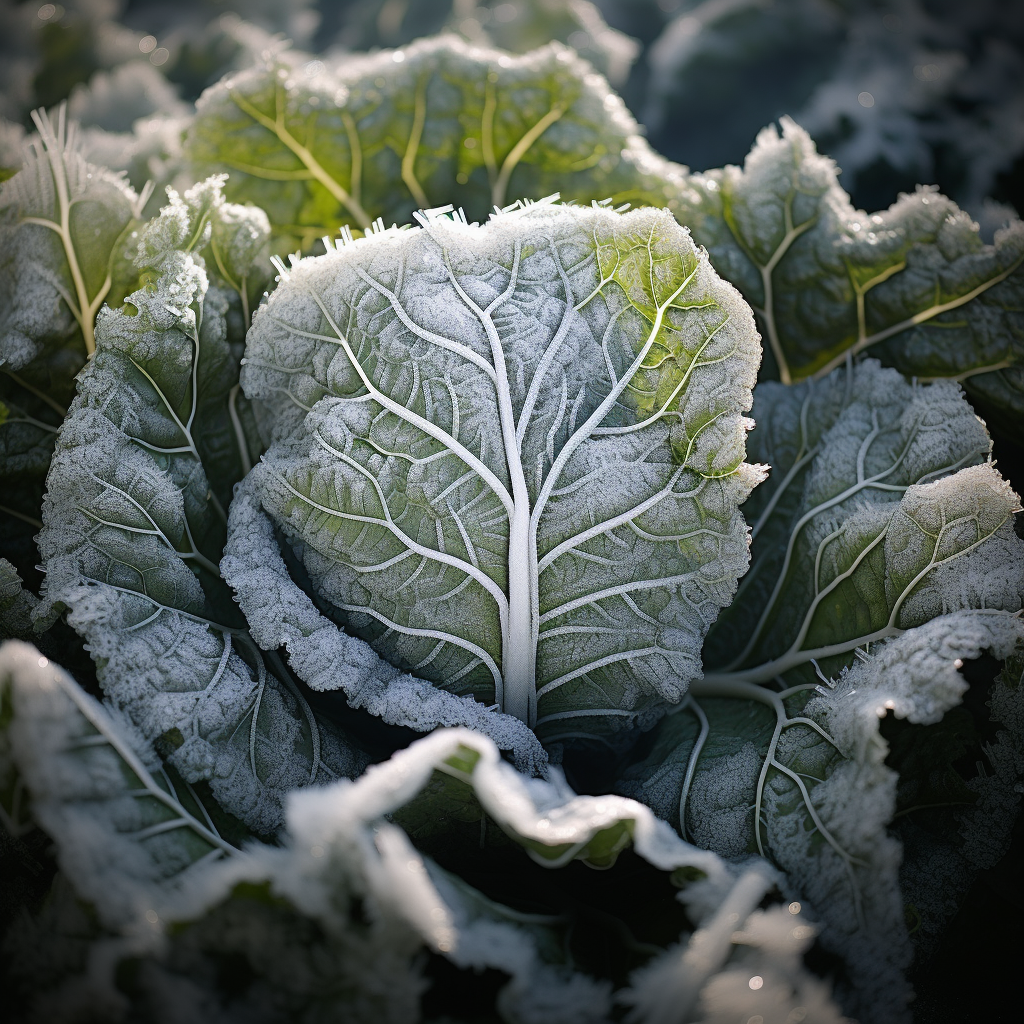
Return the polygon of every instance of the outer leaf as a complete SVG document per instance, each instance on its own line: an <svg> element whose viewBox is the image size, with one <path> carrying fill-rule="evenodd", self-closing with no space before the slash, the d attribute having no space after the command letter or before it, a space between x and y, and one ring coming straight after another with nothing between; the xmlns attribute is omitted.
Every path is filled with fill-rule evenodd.
<svg viewBox="0 0 1024 1024"><path fill-rule="evenodd" d="M295 786L359 769L360 762L331 730L319 724L281 665L265 658L245 631L215 564L224 536L223 503L249 463L248 442L236 411L237 365L226 331L227 296L209 289L202 261L193 251L207 244L213 222L225 214L216 178L172 201L140 237L138 266L151 269L148 285L132 294L123 310L104 309L98 320L98 352L79 380L79 394L61 432L49 480L40 545L46 563L48 603L69 608L71 623L87 640L108 698L126 713L189 783L207 779L222 804L257 830L273 829L280 822L282 792Z"/></svg>
<svg viewBox="0 0 1024 1024"><path fill-rule="evenodd" d="M757 851L771 857L788 874L784 891L791 897L807 900L826 925L821 941L845 959L851 988L845 1000L848 1009L876 1021L903 1020L910 992L903 976L911 957L898 878L901 846L885 832L896 810L896 773L884 763L890 749L879 733L879 720L889 712L914 724L933 725L958 704L967 687L957 669L985 651L1006 659L1024 636L1021 620L1004 612L965 611L939 617L876 648L828 689L794 688L780 693L737 681L730 687L695 683L688 711L665 718L649 756L630 771L620 791L641 798L699 844L734 858ZM1004 828L999 800L1014 772L1007 763L1008 774L991 805L972 819L979 842ZM920 891L942 882L916 882Z"/></svg>
<svg viewBox="0 0 1024 1024"><path fill-rule="evenodd" d="M555 43L522 57L471 47L454 36L445 36L367 57L348 57L335 69L322 69L313 78L280 58L226 79L203 94L185 145L198 174L229 171L228 197L252 201L267 210L277 234L277 252L309 247L323 235L333 236L343 224L365 231L377 218L405 224L416 210L450 202L463 206L471 218L482 218L491 207L521 196L537 199L554 192L585 202L607 198L664 205L681 169L656 156L639 134L638 126L605 81L567 49Z"/></svg>
<svg viewBox="0 0 1024 1024"><path fill-rule="evenodd" d="M0 359L13 370L20 370L42 355L69 379L94 349L93 320L112 285L119 242L137 210L138 198L120 177L88 164L78 152L74 125L68 130L62 106L55 130L43 113L33 114L41 139L29 148L23 168L4 185L0 199L0 264L5 270L4 320L0 329Z"/></svg>
<svg viewBox="0 0 1024 1024"><path fill-rule="evenodd" d="M0 501L1 550L28 580L39 558L31 535L38 529L43 486L58 425L74 392L74 377L94 347L93 320L106 295L120 287L124 268L123 249L142 200L119 176L88 163L82 156L74 125L67 127L62 106L55 129L44 113L34 113L40 139L22 148L22 168L0 186L0 475L4 493Z"/></svg>
<svg viewBox="0 0 1024 1024"><path fill-rule="evenodd" d="M244 387L265 405L268 429L279 439L253 474L260 501L288 538L329 614L363 636L391 661L452 691L492 703L553 739L606 732L658 714L665 701L677 702L698 671L701 641L747 562L746 530L737 508L760 476L742 461L746 411L759 353L749 313L666 212L647 210L630 213L540 204L500 214L484 227L435 215L422 216L422 230L384 232L296 265L256 317L247 348Z"/></svg>
<svg viewBox="0 0 1024 1024"><path fill-rule="evenodd" d="M783 118L781 138L773 127L762 131L742 170L732 166L690 177L670 208L709 251L717 270L737 285L755 309L784 384L811 375L823 377L850 356L869 350L910 377L967 379L983 375L968 384L1021 412L1015 397L989 382L986 373L1019 367L1024 360L1016 313L1024 300L1024 228L1018 220L996 234L994 246L982 245L977 226L949 200L926 188L902 198L887 211L870 215L854 209L836 179L835 164L816 153L810 137L792 121Z"/></svg>
<svg viewBox="0 0 1024 1024"><path fill-rule="evenodd" d="M164 769L150 747L123 716L114 715L79 688L72 678L26 643L10 642L0 648L0 717L5 770L16 770L23 795L34 819L57 841L60 867L73 881L79 893L95 905L107 927L135 926L156 899L170 900L190 870L237 851L220 834L192 788Z"/></svg>
<svg viewBox="0 0 1024 1024"><path fill-rule="evenodd" d="M122 730L63 673L46 664L28 647L8 646L0 658L8 737L37 814L54 837L78 891L94 905L108 931L94 938L96 955L91 980L51 979L50 1012L65 1018L89 1004L125 1009L160 1023L189 1010L203 1020L226 1011L260 1021L323 1019L325 1013L348 1020L405 1022L414 1018L423 984L419 976L423 947L465 969L495 968L510 976L496 1004L503 1020L589 1024L608 1018L610 986L573 970L561 950L556 919L513 912L491 902L420 857L388 816L423 789L437 769L464 779L498 822L548 866L593 854L609 835L618 850L631 835L637 851L664 871L686 866L705 876L682 891L692 916L699 921L728 894L730 910L746 895L748 903L727 930L745 921L771 882L762 868L753 872L757 898L736 891L719 858L682 842L643 806L617 797L576 797L551 783L524 779L503 762L492 743L468 729L438 732L352 782L292 796L287 840L281 848L250 846L243 854L226 847L227 863L211 865L218 837L159 785L133 751ZM113 991L114 969L127 955L136 962L129 998ZM216 965L242 962L251 972L226 990ZM726 963L734 948L727 934L704 974L707 979ZM80 810L83 799L90 801L85 822ZM87 855L102 850L101 863Z"/></svg>
<svg viewBox="0 0 1024 1024"><path fill-rule="evenodd" d="M868 361L849 371L839 370L820 384L809 382L790 389L771 382L758 386L754 412L759 424L751 436L752 453L776 466L772 481L755 502L753 565L727 615L711 634L705 657L729 670L706 677L766 682L785 673L790 681L813 681L818 661L836 673L864 643L877 641L957 607L1019 608L1024 574L1024 546L1013 534L1012 518L1020 501L990 464L976 465L990 448L987 435L954 383L910 386L895 372ZM747 642L737 650L736 626Z"/></svg>

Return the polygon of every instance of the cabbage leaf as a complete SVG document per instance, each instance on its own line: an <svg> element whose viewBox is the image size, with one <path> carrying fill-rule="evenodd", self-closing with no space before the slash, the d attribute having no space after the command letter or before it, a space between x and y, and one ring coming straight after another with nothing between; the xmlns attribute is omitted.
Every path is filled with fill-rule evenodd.
<svg viewBox="0 0 1024 1024"><path fill-rule="evenodd" d="M821 942L844 959L850 989L845 1000L869 1020L904 1020L911 993L904 976L912 957L903 901L951 905L947 876L914 870L913 898L901 890L901 844L886 831L897 810L897 774L884 763L890 747L878 729L887 714L921 725L934 725L959 702L967 688L958 668L985 652L1006 660L1024 640L1024 623L1008 612L977 610L942 615L865 651L856 666L824 685L776 690L737 681L731 685L693 684L689 703L659 724L653 748L644 760L628 770L617 789L647 803L692 841L732 859L759 852L785 870L784 894L805 901L823 923ZM1011 728L998 786L977 781L984 798L963 825L967 842L998 843L1007 807L1020 799L1012 793L1024 774L1012 753L1024 740L1018 701L1005 723Z"/></svg>
<svg viewBox="0 0 1024 1024"><path fill-rule="evenodd" d="M367 56L348 55L333 66L277 54L245 72L229 76L203 94L186 140L186 154L197 176L228 171L227 197L255 203L267 211L275 230L277 252L307 249L323 235L335 236L343 225L365 232L379 217L387 223L407 223L415 211L453 201L474 219L521 196L536 199L556 191L581 202L606 199L666 205L669 185L681 171L652 152L619 97L572 51L556 43L520 56L470 46L455 36L444 36Z"/></svg>
<svg viewBox="0 0 1024 1024"><path fill-rule="evenodd" d="M251 477L260 501L283 534L329 616L367 639L391 663L523 720L545 740L604 733L659 715L699 672L702 639L747 564L747 534L738 508L762 473L742 462L748 403L759 354L750 313L666 212L648 210L627 213L544 203L509 209L481 228L443 211L422 215L420 229L384 231L295 264L256 316L247 346L242 385L259 406L266 437L276 439ZM280 621L303 596L264 601L272 586L254 574L239 597L251 621ZM252 528L233 533L229 554L251 545Z"/></svg>
<svg viewBox="0 0 1024 1024"><path fill-rule="evenodd" d="M39 558L31 536L38 529L44 482L57 430L74 393L74 377L94 348L94 317L105 298L121 289L126 271L131 269L123 254L145 198L137 195L118 175L84 160L75 124L68 124L63 105L54 124L42 110L32 114L39 133L34 141L21 145L22 168L0 186L0 476L4 492L0 502L0 553L12 561L28 581Z"/></svg>
<svg viewBox="0 0 1024 1024"><path fill-rule="evenodd" d="M964 381L969 392L988 399L1003 416L1020 417L1024 350L1016 320L1024 295L1024 225L1018 220L996 233L993 245L983 245L977 225L950 200L928 187L902 197L887 211L871 214L856 210L837 180L836 164L817 153L808 133L784 117L781 136L773 126L763 129L744 164L688 177L669 208L707 250L717 271L737 286L754 309L781 380L786 384L811 375L821 379L847 359L865 352L911 376L923 379L950 378Z"/></svg>

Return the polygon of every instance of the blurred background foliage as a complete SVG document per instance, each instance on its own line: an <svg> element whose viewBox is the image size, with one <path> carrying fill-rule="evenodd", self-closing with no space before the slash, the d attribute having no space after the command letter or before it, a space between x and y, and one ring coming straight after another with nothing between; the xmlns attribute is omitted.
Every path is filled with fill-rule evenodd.
<svg viewBox="0 0 1024 1024"><path fill-rule="evenodd" d="M1024 210L1024 5L1017 0L729 0L180 0L67 0L62 4L0 0L0 167L10 172L32 108L69 101L70 111L92 135L93 159L128 170L130 178L162 177L160 164L174 148L174 131L203 89L264 50L285 45L338 61L348 52L403 45L421 36L450 30L472 41L522 53L554 38L573 47L607 77L645 127L656 150L696 170L742 161L759 129L784 114L792 116L843 169L843 185L861 209L880 209L920 182L935 184L979 220L987 237L1016 210Z"/></svg>

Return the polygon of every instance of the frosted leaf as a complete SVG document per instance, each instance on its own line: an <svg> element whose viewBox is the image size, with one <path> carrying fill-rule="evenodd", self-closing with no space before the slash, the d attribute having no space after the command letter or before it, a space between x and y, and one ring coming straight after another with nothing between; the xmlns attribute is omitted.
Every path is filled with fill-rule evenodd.
<svg viewBox="0 0 1024 1024"><path fill-rule="evenodd" d="M126 263L123 250L139 199L119 176L85 161L74 125L67 127L63 107L54 126L42 111L35 115L40 136L19 146L18 172L0 185L0 483L5 496L0 502L0 555L10 559L33 588L38 555L32 537L38 527L43 485L58 426L74 393L74 377L93 348L93 321L98 308L112 289L117 292Z"/></svg>
<svg viewBox="0 0 1024 1024"><path fill-rule="evenodd" d="M542 203L497 215L484 227L427 213L419 229L383 232L296 264L258 313L248 338L242 386L260 405L274 443L252 476L262 505L283 533L328 616L364 638L394 665L520 718L547 740L607 732L656 717L665 702L678 702L700 668L700 643L746 565L747 533L738 507L762 474L743 462L747 410L759 353L749 312L667 213L648 209L629 213Z"/></svg>
<svg viewBox="0 0 1024 1024"><path fill-rule="evenodd" d="M224 542L226 504L233 485L248 468L252 445L236 404L238 364L229 330L229 300L221 288L209 288L204 262L188 247L205 244L223 207L219 179L212 179L172 199L139 239L137 260L149 280L121 310L104 309L97 322L97 354L79 379L79 394L62 429L50 474L39 543L47 571L45 590L48 607L68 608L70 622L89 644L107 699L126 714L188 783L208 781L218 801L254 829L267 832L280 825L282 794L295 786L359 771L364 757L351 751L335 730L318 722L283 666L262 653L246 632L215 563Z"/></svg>
<svg viewBox="0 0 1024 1024"><path fill-rule="evenodd" d="M756 388L754 414L760 417L748 440L754 457L774 464L764 495L755 495L750 510L753 526L752 568L740 585L736 599L709 635L704 660L759 683L783 674L788 682L816 682L815 662L834 673L850 662L854 648L961 607L1020 608L1024 570L1024 546L1014 534L1012 520L1020 502L992 465L982 462L991 446L986 431L953 382L911 386L897 373L868 360L851 370L839 369L822 382L806 382L789 389L770 382ZM738 650L735 636L747 639Z"/></svg>
<svg viewBox="0 0 1024 1024"><path fill-rule="evenodd" d="M138 198L119 176L85 162L78 149L75 126L67 127L62 106L55 127L43 113L34 114L40 138L28 145L21 170L0 187L0 279L3 283L0 326L0 363L19 371L41 357L60 365L69 380L94 349L93 319L112 285L113 264L119 255L118 248L135 214Z"/></svg>
<svg viewBox="0 0 1024 1024"><path fill-rule="evenodd" d="M846 1009L879 1020L903 1020L909 989L903 976L912 956L904 915L903 876L912 880L912 890L932 900L942 885L918 857L913 870L900 877L901 847L886 831L897 809L897 774L884 764L890 747L880 734L880 720L888 714L921 725L933 725L960 702L967 686L959 671L964 661L988 653L1005 660L1024 636L1024 627L1018 617L1002 611L965 610L933 619L871 649L871 653L827 688L795 687L780 693L739 680L693 684L689 706L660 723L653 749L643 762L628 769L618 789L657 808L689 838L728 857L744 857L760 851L787 873L781 887L786 897L806 903L822 924L821 943L844 959L850 980ZM1004 766L997 783L988 785L989 800L972 810L963 827L970 841L983 846L987 836L1002 849L1013 783L1019 776L1020 723L1006 716L1011 731L1001 739L1003 753L993 759ZM715 822L729 813L730 828L715 830ZM742 823L745 843L737 848L736 822ZM717 808L718 819L708 817L708 807ZM933 758L921 770L933 770Z"/></svg>
<svg viewBox="0 0 1024 1024"><path fill-rule="evenodd" d="M822 380L788 387L770 382L756 388L750 452L774 467L769 483L752 501L753 564L733 603L709 637L704 656L723 666L691 684L686 703L659 726L653 750L619 782L618 791L646 801L693 840L732 857L763 853L786 871L786 894L809 902L823 921L822 943L843 956L851 976L846 1009L899 1021L908 997L909 941L891 945L905 927L897 879L901 847L885 831L895 812L897 777L883 765L886 751L877 722L888 713L931 725L958 703L964 689L957 659L975 658L986 648L1005 658L1023 596L1024 546L1012 531L1019 500L986 457L989 438L953 382L911 386L897 373L867 361ZM834 693L817 685L849 668L869 648L869 663L852 668ZM882 964L876 951L884 946L890 951Z"/></svg>
<svg viewBox="0 0 1024 1024"><path fill-rule="evenodd" d="M928 187L902 197L887 211L871 214L855 210L838 182L834 163L816 152L811 137L791 120L783 117L781 137L774 127L763 129L742 168L731 166L687 178L669 208L707 249L718 272L737 285L754 308L783 382L824 376L850 356L867 351L910 376L927 379L947 377L963 380L968 391L996 398L1002 416L1021 415L1020 395L991 381L990 374L1020 369L1024 356L1013 319L1024 289L1024 227L1018 219L996 234L993 245L983 245L976 224L952 202Z"/></svg>
<svg viewBox="0 0 1024 1024"><path fill-rule="evenodd" d="M586 202L613 197L616 201L666 205L671 187L684 171L653 153L624 104L586 62L557 42L520 56L474 46L450 34L369 55L349 55L309 77L296 54L269 55L257 66L226 78L202 95L185 146L196 175L229 172L228 198L252 202L266 210L274 227L276 252L307 250L323 235L334 236L344 224L365 232L379 216L386 224L407 222L416 210L454 201L474 219L519 197L538 199L559 190L566 198Z"/></svg>
<svg viewBox="0 0 1024 1024"><path fill-rule="evenodd" d="M680 893L697 922L731 893L733 879L718 857L685 844L640 804L617 797L574 796L563 784L523 778L503 761L493 743L471 730L439 730L354 781L291 794L281 846L249 843L242 852L225 845L208 822L192 815L188 794L175 790L143 740L125 721L116 722L65 675L25 646L8 645L0 656L4 720L13 724L0 739L14 738L14 760L25 781L34 815L53 838L77 893L95 908L100 924L85 929L98 958L87 976L74 976L74 964L54 966L47 982L52 1006L67 1014L86 1005L128 1006L163 1024L162 1004L198 1011L212 1003L255 1020L297 1019L312 1007L354 1021L402 1024L417 1017L425 952L445 957L461 970L497 969L508 976L494 1007L501 1016L528 1024L587 1024L611 1018L611 985L576 970L566 958L559 918L503 908L420 855L389 817L421 793L438 770L464 780L486 811L541 864L556 867L574 858L605 866L628 844L662 871L693 868L703 876ZM241 983L226 989L217 969L218 958L229 957L249 967ZM114 988L118 967L131 958L136 981L127 993ZM758 900L771 882L761 870ZM138 816L150 814L140 831Z"/></svg>
<svg viewBox="0 0 1024 1024"><path fill-rule="evenodd" d="M105 926L136 931L155 898L170 899L191 869L237 851L221 836L192 788L164 768L140 733L122 716L110 712L78 687L73 679L29 645L11 641L0 649L0 718L4 722L2 746L17 772L24 802L36 822L58 843L58 861L82 897L94 904Z"/></svg>

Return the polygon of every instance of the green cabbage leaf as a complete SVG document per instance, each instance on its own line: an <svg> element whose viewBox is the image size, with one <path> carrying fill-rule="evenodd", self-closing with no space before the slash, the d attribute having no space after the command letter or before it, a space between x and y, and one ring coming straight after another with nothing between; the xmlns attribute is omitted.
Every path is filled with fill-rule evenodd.
<svg viewBox="0 0 1024 1024"><path fill-rule="evenodd" d="M812 375L821 379L850 358L865 353L918 379L950 378L963 381L968 393L984 401L1009 422L1024 413L1024 356L1018 319L1024 296L1024 225L1016 219L996 233L993 245L983 245L977 225L950 200L927 187L902 197L886 211L870 214L855 209L839 183L835 163L817 153L808 133L784 117L781 136L774 126L763 129L742 168L731 166L688 177L669 208L707 250L717 271L737 286L754 309L780 379L786 384Z"/></svg>
<svg viewBox="0 0 1024 1024"><path fill-rule="evenodd" d="M605 199L666 205L669 185L682 170L657 156L640 135L638 125L605 80L567 48L555 43L521 56L471 46L453 35L418 41L405 49L342 57L335 67L279 52L254 68L228 77L203 94L184 146L196 177L227 171L229 199L252 202L266 210L274 227L276 252L307 250L323 236L334 237L343 225L363 232L380 218L387 224L411 222L413 212L453 202L475 220L519 197L538 199L555 192L582 202Z"/></svg>
<svg viewBox="0 0 1024 1024"><path fill-rule="evenodd" d="M317 689L349 686L333 666L324 639L331 619L368 640L388 662L523 721L545 741L612 732L638 721L653 721L699 673L702 639L747 565L747 530L738 508L762 474L743 461L747 411L759 354L749 312L667 213L539 204L509 209L480 227L442 210L421 214L419 229L378 232L293 266L256 317L248 341L242 379L272 446L246 483L281 532L309 596L290 580L269 530L261 531L235 500L225 569L264 646L288 645L296 672ZM425 727L418 700L408 710ZM271 552L252 541L267 535Z"/></svg>

